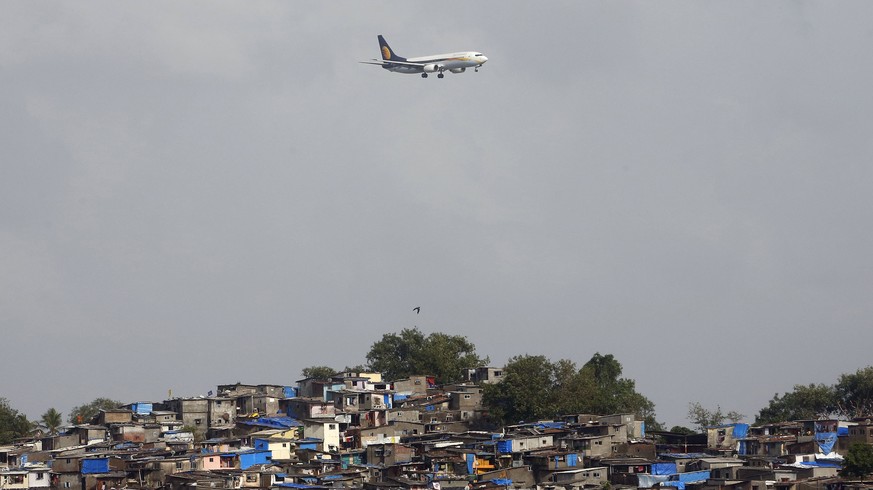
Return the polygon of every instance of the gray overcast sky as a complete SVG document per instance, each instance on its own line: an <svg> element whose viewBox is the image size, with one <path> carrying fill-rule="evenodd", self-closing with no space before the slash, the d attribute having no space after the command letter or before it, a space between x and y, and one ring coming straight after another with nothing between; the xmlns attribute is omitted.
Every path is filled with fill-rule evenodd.
<svg viewBox="0 0 873 490"><path fill-rule="evenodd" d="M0 395L34 418L51 406L65 412L100 395L130 401L203 394L220 383L293 383L309 365L355 366L382 334L411 327L467 336L496 365L525 352L584 363L596 352L615 355L667 425L685 424L688 402L740 411L750 422L771 397L801 383L835 383L839 376L871 364L873 305L873 51L873 4L866 2L406 2L7 2L0 6L0 316L2 327ZM403 57L475 49L491 59L480 72L424 79L356 63L377 56L380 32Z"/></svg>

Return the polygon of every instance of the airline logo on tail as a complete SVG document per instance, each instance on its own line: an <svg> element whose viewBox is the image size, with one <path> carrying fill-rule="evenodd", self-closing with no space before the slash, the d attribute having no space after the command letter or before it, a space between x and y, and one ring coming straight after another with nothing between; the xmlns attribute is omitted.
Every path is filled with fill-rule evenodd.
<svg viewBox="0 0 873 490"><path fill-rule="evenodd" d="M392 58L392 54L388 46L382 46L381 50L383 59L390 59Z"/></svg>

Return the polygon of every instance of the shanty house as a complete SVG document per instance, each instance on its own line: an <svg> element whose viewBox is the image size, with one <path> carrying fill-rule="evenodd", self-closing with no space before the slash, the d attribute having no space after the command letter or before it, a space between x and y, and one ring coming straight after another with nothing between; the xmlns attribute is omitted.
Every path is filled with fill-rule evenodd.
<svg viewBox="0 0 873 490"><path fill-rule="evenodd" d="M103 409L94 418L95 423L99 425L121 424L130 423L133 421L133 413L131 410L123 409Z"/></svg>
<svg viewBox="0 0 873 490"><path fill-rule="evenodd" d="M195 434L198 438L205 437L209 426L209 402L206 398L199 397L195 398L179 398L168 400L163 403L163 408L169 411L175 412L180 418L184 426L193 428Z"/></svg>
<svg viewBox="0 0 873 490"><path fill-rule="evenodd" d="M0 488L7 490L27 490L29 485L28 478L28 471L23 469L10 469L0 470Z"/></svg>
<svg viewBox="0 0 873 490"><path fill-rule="evenodd" d="M708 427L706 428L707 436L707 445L710 450L733 452L738 450L738 441L747 437L749 430L749 424L734 423Z"/></svg>
<svg viewBox="0 0 873 490"><path fill-rule="evenodd" d="M433 376L427 376L420 375L416 376L411 376L405 379L395 380L392 382L394 392L407 396L418 395L426 395L429 388L433 388L435 384Z"/></svg>
<svg viewBox="0 0 873 490"><path fill-rule="evenodd" d="M336 414L336 408L334 404L317 398L299 398L285 399L280 402L281 409L287 416L299 419L328 418L333 419Z"/></svg>
<svg viewBox="0 0 873 490"><path fill-rule="evenodd" d="M295 440L291 439L255 438L253 441L253 445L255 449L263 451L270 451L272 455L272 460L291 460L293 449L296 448Z"/></svg>
<svg viewBox="0 0 873 490"><path fill-rule="evenodd" d="M414 456L414 449L410 446L399 444L373 444L366 447L366 462L371 465L392 466L396 464L411 462Z"/></svg>
<svg viewBox="0 0 873 490"><path fill-rule="evenodd" d="M479 368L468 369L465 374L466 379L471 382L476 383L494 384L502 380L505 372L504 368L492 367L477 367Z"/></svg>
<svg viewBox="0 0 873 490"><path fill-rule="evenodd" d="M122 459L114 456L99 456L97 457L90 457L81 459L81 473L84 480L83 490L107 490L114 487L118 489L126 478L125 463Z"/></svg>
<svg viewBox="0 0 873 490"><path fill-rule="evenodd" d="M601 487L608 481L608 469L605 467L592 467L590 468L580 468L558 471L551 473L546 481L567 488L578 488Z"/></svg>
<svg viewBox="0 0 873 490"><path fill-rule="evenodd" d="M340 446L340 434L339 425L335 420L323 419L303 419L304 429L304 437L309 438L317 438L323 440L324 451L338 451Z"/></svg>
<svg viewBox="0 0 873 490"><path fill-rule="evenodd" d="M497 441L497 451L501 454L527 452L547 448L554 447L553 436L544 434L539 435L535 434L519 434L517 435L509 435Z"/></svg>

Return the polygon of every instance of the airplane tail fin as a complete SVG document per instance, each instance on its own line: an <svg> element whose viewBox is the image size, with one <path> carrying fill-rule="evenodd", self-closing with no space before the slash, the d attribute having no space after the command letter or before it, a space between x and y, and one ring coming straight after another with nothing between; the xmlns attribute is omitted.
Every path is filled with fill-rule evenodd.
<svg viewBox="0 0 873 490"><path fill-rule="evenodd" d="M382 35L378 35L378 37L382 59L385 61L406 61L406 58L398 56L390 47Z"/></svg>

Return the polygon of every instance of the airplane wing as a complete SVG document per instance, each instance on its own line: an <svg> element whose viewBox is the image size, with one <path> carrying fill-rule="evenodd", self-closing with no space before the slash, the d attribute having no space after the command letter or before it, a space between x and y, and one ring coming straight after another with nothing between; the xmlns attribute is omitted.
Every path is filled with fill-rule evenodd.
<svg viewBox="0 0 873 490"><path fill-rule="evenodd" d="M379 65L385 66L388 65L401 65L422 67L428 64L432 64L434 63L414 62L394 61L384 60L380 61L375 59L371 61L360 61L359 63Z"/></svg>

